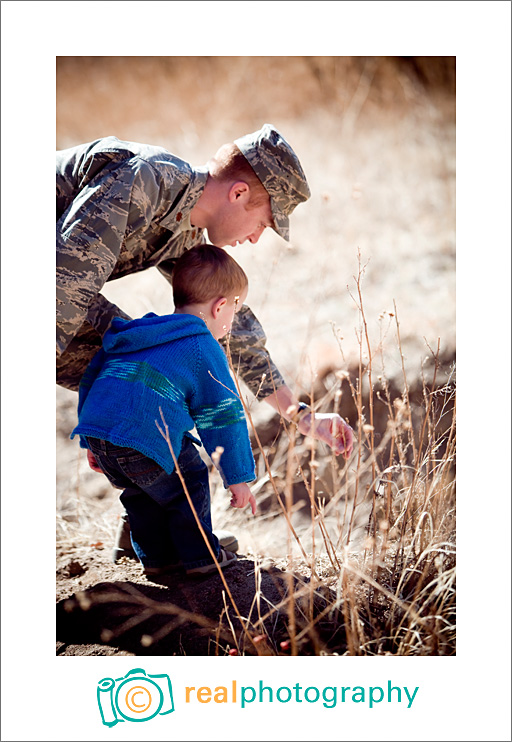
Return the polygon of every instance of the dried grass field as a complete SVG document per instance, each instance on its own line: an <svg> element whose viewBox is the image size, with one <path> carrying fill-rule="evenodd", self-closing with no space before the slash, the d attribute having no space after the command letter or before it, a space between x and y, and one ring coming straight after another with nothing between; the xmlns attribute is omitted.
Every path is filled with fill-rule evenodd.
<svg viewBox="0 0 512 742"><path fill-rule="evenodd" d="M256 243L229 249L250 276L248 303L265 327L270 353L292 388L319 411L338 409L356 431L357 444L349 462L337 459L246 395L259 477L253 488L260 506L256 517L232 509L215 471L211 471L213 526L236 531L241 545L239 562L223 574L192 584L173 576L151 583L134 561L113 565L109 555L121 509L117 494L102 475L90 471L77 441L68 440L76 421L76 394L57 387L57 650L58 654L313 655L452 655L455 651L455 61L452 57L58 57L57 62L57 149L113 134L119 138L161 145L196 165L204 164L220 145L271 122L283 133L301 158L313 196L292 215L289 245L270 231ZM155 269L105 284L104 294L132 316L173 311L170 287Z"/></svg>

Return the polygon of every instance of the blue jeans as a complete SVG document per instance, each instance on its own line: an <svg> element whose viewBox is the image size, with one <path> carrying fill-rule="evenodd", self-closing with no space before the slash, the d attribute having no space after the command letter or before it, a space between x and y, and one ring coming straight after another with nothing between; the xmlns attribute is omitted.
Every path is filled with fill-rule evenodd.
<svg viewBox="0 0 512 742"><path fill-rule="evenodd" d="M145 567L161 567L180 562L186 570L212 563L212 558L192 512L179 477L176 471L169 475L156 462L133 449L117 446L107 441L88 437L87 442L99 465L113 485L124 489L120 499L129 515L132 545L139 559ZM196 512L214 553L218 558L220 550L218 539L212 532L208 470L191 440L185 436L178 464Z"/></svg>

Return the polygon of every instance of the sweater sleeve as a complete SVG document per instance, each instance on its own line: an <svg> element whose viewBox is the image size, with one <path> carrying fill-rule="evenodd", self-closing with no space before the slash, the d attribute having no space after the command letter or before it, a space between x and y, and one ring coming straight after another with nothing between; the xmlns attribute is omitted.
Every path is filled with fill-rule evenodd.
<svg viewBox="0 0 512 742"><path fill-rule="evenodd" d="M202 353L199 362L198 382L190 412L201 440L207 452L211 456L221 447L220 459L213 458L226 486L237 483L254 481L255 477L255 464L250 442L244 410L230 372L225 355L215 340L208 355Z"/></svg>

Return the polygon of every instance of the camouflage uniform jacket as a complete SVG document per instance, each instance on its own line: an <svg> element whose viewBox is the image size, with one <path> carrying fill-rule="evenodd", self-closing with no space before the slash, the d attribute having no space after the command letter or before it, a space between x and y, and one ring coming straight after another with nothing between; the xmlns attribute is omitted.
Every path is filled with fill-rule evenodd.
<svg viewBox="0 0 512 742"><path fill-rule="evenodd" d="M114 137L106 138L57 152L57 348L61 365L73 364L73 354L78 358L81 372L85 371L90 355L68 350L80 346L79 338L86 327L103 336L115 316L128 316L99 293L105 282L155 266L170 280L174 262L184 251L204 240L203 230L193 228L190 222L190 213L204 189L208 175L207 167L195 168L160 147L122 141ZM265 347L264 330L248 306L244 306L236 316L231 333L230 348L233 364L251 391L265 398L283 384L284 380L272 361Z"/></svg>

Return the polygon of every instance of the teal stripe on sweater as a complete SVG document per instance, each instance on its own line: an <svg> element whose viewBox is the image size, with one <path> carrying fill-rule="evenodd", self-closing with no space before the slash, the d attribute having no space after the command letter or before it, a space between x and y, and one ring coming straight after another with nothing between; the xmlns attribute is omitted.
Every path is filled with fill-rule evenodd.
<svg viewBox="0 0 512 742"><path fill-rule="evenodd" d="M235 397L225 400L216 405L210 405L204 406L194 411L194 418L198 429L207 430L227 426L245 421L243 408L238 398Z"/></svg>
<svg viewBox="0 0 512 742"><path fill-rule="evenodd" d="M135 383L139 382L153 391L162 397L178 403L183 404L184 400L184 394L176 387L162 374L145 362L129 362L125 360L108 360L98 376L98 379L110 377L121 379L128 382Z"/></svg>

